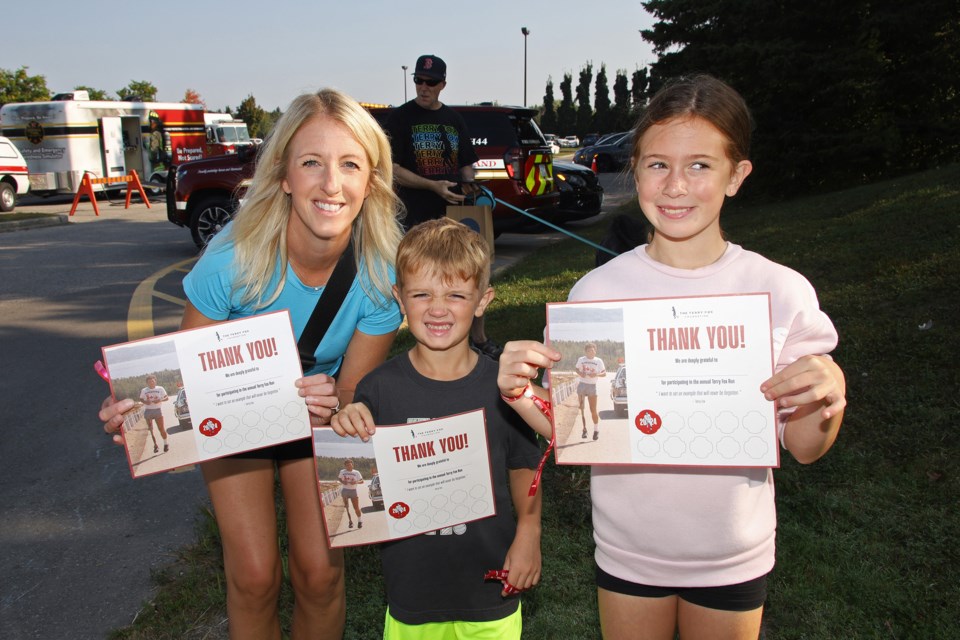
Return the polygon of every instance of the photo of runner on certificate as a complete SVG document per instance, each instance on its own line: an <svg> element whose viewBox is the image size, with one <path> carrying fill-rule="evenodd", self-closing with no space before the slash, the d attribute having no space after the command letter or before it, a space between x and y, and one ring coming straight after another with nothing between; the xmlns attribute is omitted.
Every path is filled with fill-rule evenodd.
<svg viewBox="0 0 960 640"><path fill-rule="evenodd" d="M552 303L547 305L547 340L564 358L550 370L550 391L554 409L557 464L638 464L688 466L779 467L775 406L760 393L760 384L773 374L773 353L769 293L580 303Z"/></svg>
<svg viewBox="0 0 960 640"><path fill-rule="evenodd" d="M378 425L376 433L367 442L337 435L332 428L313 428L313 442L321 504L331 548L369 544L398 539L460 525L496 514L484 412L477 410L453 416L399 425Z"/></svg>
<svg viewBox="0 0 960 640"><path fill-rule="evenodd" d="M309 436L308 411L294 383L303 375L288 311L279 311L104 347L100 374L110 385L115 399L132 398L137 404L125 417L122 433L132 476L137 478Z"/></svg>

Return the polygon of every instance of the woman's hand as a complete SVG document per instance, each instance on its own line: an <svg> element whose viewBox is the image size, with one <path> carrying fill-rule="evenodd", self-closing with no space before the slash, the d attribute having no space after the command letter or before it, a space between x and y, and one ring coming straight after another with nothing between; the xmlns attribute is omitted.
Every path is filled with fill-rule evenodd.
<svg viewBox="0 0 960 640"><path fill-rule="evenodd" d="M298 388L298 394L303 397L310 413L310 421L312 426L329 425L331 417L339 410L339 399L335 379L325 374L317 374L298 379L295 384Z"/></svg>
<svg viewBox="0 0 960 640"><path fill-rule="evenodd" d="M124 414L135 407L135 402L130 399L124 399L116 402L112 397L108 397L103 400L98 416L103 423L104 431L109 434L113 434L113 439L114 443L122 445L124 440L120 434L121 427L124 421Z"/></svg>

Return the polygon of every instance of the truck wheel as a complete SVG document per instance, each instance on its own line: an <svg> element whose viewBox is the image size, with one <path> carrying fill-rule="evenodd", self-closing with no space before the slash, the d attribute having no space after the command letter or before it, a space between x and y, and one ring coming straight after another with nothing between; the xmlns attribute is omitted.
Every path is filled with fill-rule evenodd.
<svg viewBox="0 0 960 640"><path fill-rule="evenodd" d="M194 240L198 247L202 248L232 219L234 208L233 202L226 196L211 195L202 198L192 207L192 213L190 217L190 229Z"/></svg>
<svg viewBox="0 0 960 640"><path fill-rule="evenodd" d="M14 210L16 203L16 193L11 184L3 182L5 183L0 183L0 211L5 212L10 212Z"/></svg>
<svg viewBox="0 0 960 640"><path fill-rule="evenodd" d="M163 195L165 191L165 187L167 180L167 176L159 173L154 173L148 181L159 186L152 186L146 187L146 190L150 195L157 196Z"/></svg>

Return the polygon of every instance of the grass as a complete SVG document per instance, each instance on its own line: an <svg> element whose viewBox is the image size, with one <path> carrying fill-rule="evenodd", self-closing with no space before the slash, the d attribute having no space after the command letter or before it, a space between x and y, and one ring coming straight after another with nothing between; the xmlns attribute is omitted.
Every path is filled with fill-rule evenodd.
<svg viewBox="0 0 960 640"><path fill-rule="evenodd" d="M10 213L4 213L0 214L0 223L18 221L41 218L53 218L58 217L63 214L57 214L38 212L19 212L15 211Z"/></svg>
<svg viewBox="0 0 960 640"><path fill-rule="evenodd" d="M728 205L723 218L729 239L803 272L817 289L821 304L839 329L840 344L834 355L847 374L849 408L838 442L825 458L806 468L786 457L776 474L778 509L778 563L772 575L764 623L767 639L943 639L960 637L960 553L958 549L960 478L960 387L958 307L960 288L960 164L842 192L771 205ZM600 637L593 578L588 469L548 465L544 474L543 584L524 597L525 638L591 639ZM132 626L114 633L114 639L225 638L222 568L211 515L200 517L197 543L181 552L177 562L157 575L157 593ZM571 240L541 249L496 281L498 296L490 312L486 329L497 338L537 338L542 335L544 302L564 299L572 283L593 265L593 250ZM376 548L360 548L347 551L347 639L378 638L384 607ZM604 231L599 225L583 234L596 241ZM284 610L289 613L290 592L284 592ZM397 351L410 344L398 340Z"/></svg>

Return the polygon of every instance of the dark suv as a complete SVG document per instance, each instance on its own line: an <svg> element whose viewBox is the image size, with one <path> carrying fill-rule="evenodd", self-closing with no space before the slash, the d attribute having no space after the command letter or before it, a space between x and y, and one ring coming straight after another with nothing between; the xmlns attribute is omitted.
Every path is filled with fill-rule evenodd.
<svg viewBox="0 0 960 640"><path fill-rule="evenodd" d="M474 106L451 106L464 117L479 159L474 165L477 179L499 200L552 222L562 217L557 206L561 197L553 176L553 157L549 146L533 118L538 112L533 109L483 104ZM254 171L257 145L239 149L238 153L188 162L169 172L167 186L167 217L171 222L189 228L197 245L202 248L231 218ZM493 209L494 234L539 226L536 222L500 202ZM382 124L392 108L370 108L371 114Z"/></svg>

